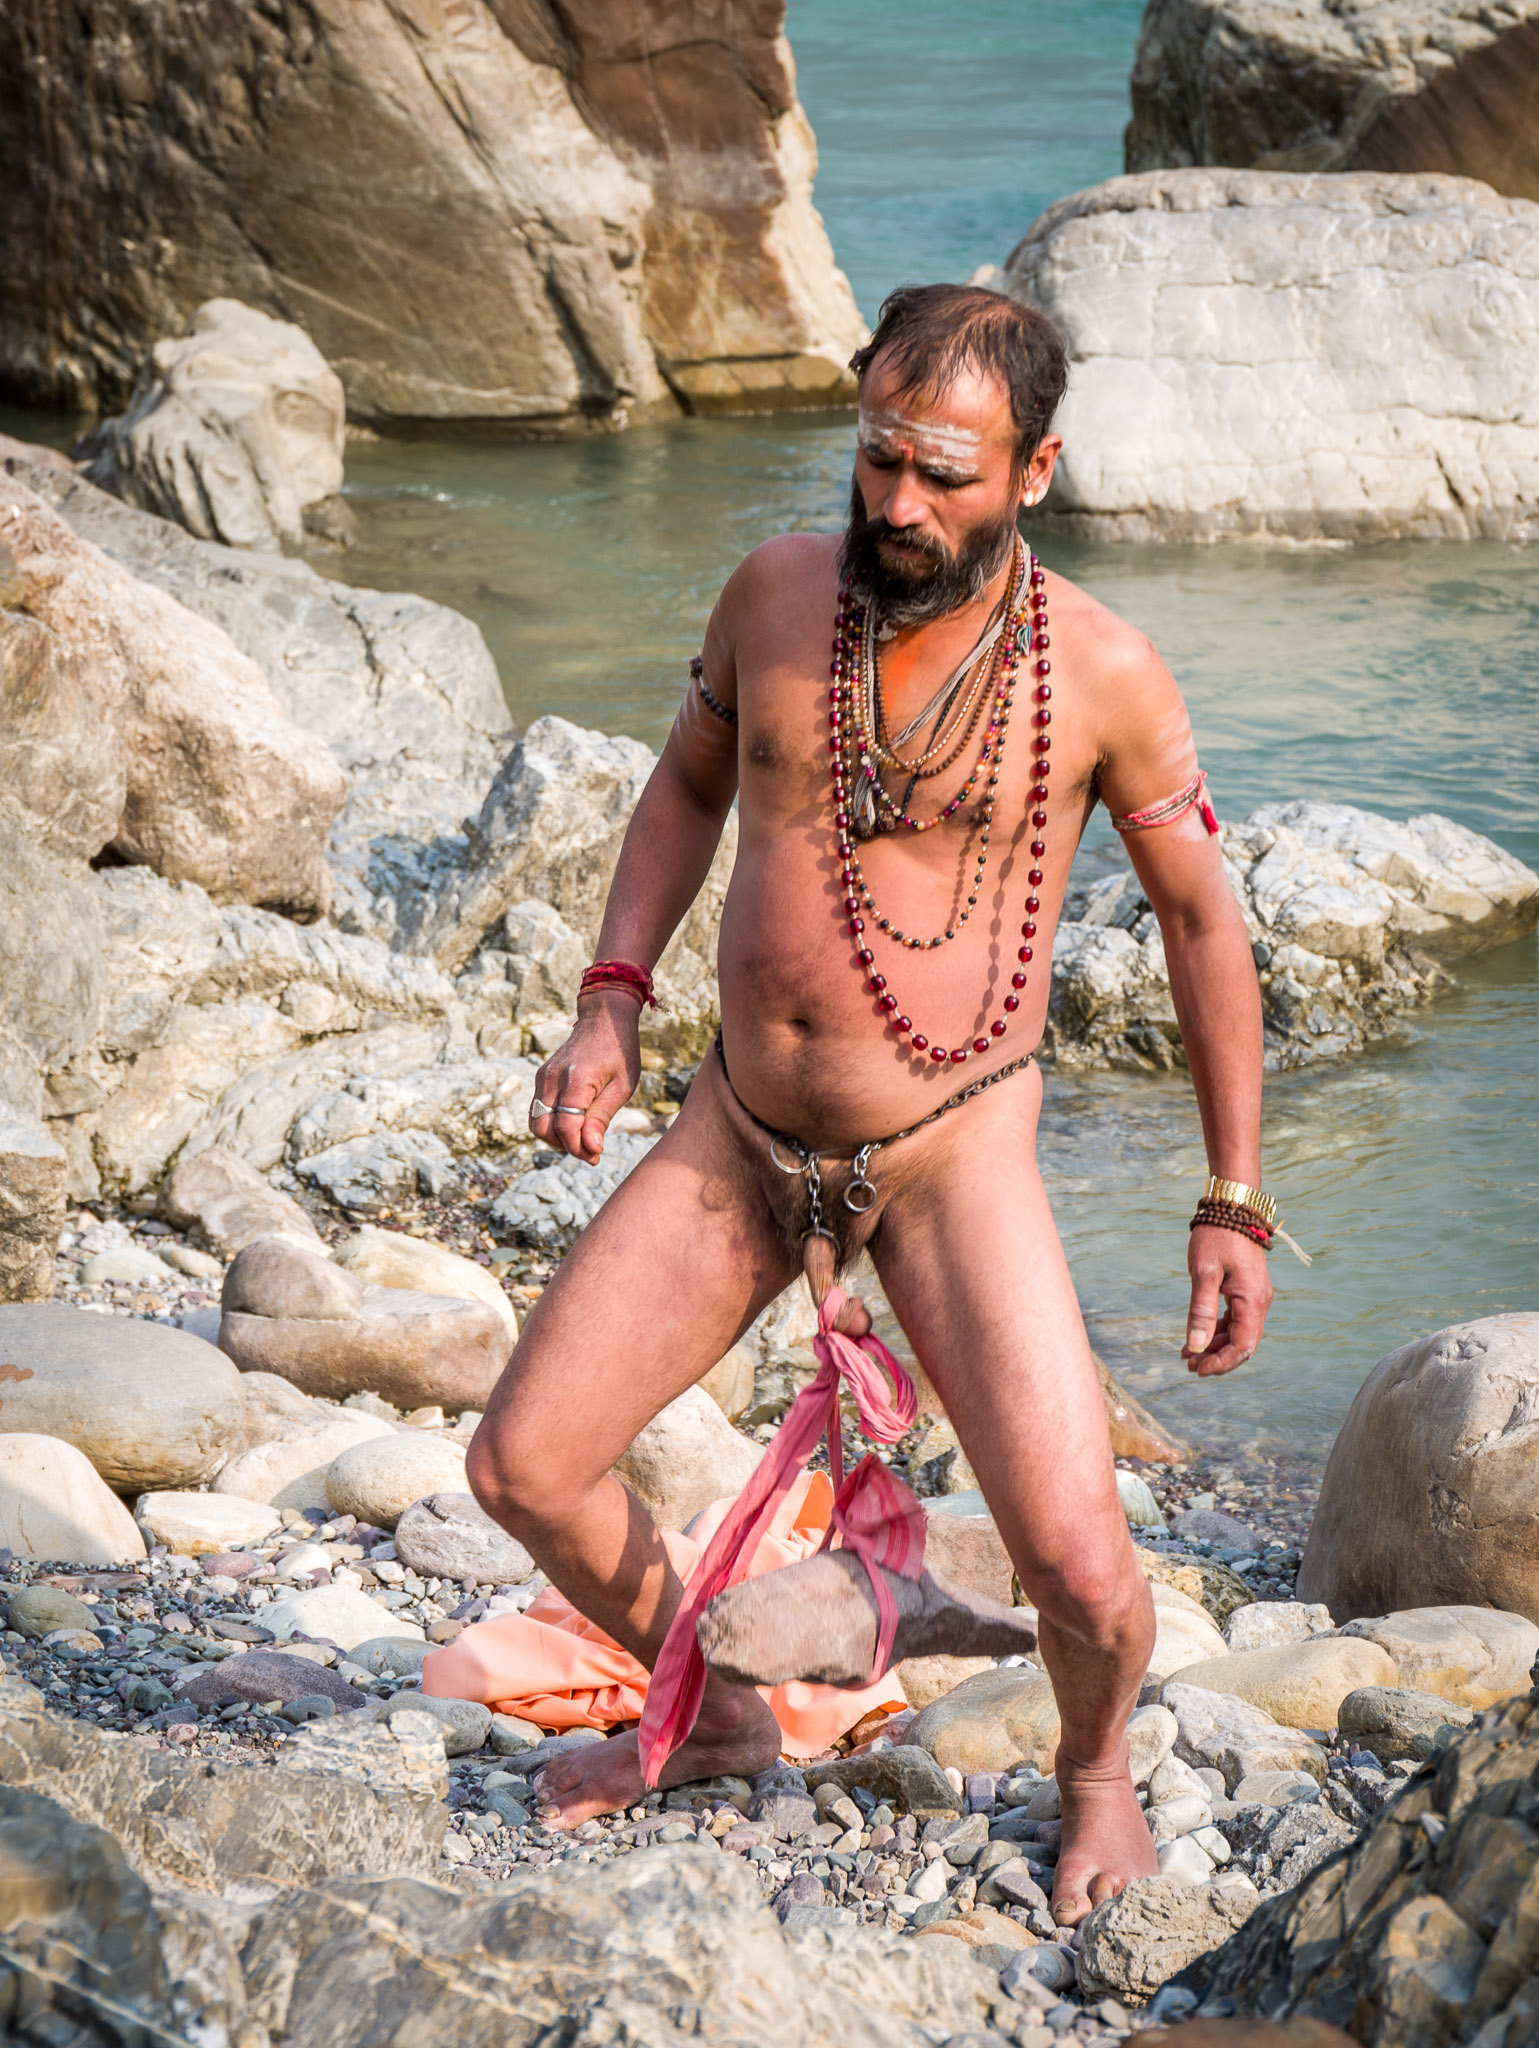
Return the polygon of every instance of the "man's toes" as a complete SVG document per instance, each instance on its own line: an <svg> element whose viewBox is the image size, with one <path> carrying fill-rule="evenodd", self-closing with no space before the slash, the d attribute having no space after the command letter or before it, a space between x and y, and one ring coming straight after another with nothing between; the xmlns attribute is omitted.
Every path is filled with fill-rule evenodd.
<svg viewBox="0 0 1539 2048"><path fill-rule="evenodd" d="M1090 1901L1081 1889L1053 1899L1051 1910L1056 1924L1062 1927L1075 1925L1084 1918L1090 1909Z"/></svg>
<svg viewBox="0 0 1539 2048"><path fill-rule="evenodd" d="M1092 1906L1096 1906L1111 1898L1118 1896L1125 1887L1126 1880L1101 1871L1093 1877L1089 1886L1089 1901Z"/></svg>

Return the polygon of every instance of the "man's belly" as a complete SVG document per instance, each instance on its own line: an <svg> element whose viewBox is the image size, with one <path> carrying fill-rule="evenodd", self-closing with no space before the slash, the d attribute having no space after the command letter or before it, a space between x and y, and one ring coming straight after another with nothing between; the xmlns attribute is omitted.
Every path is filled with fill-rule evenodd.
<svg viewBox="0 0 1539 2048"><path fill-rule="evenodd" d="M954 941L916 951L874 934L875 965L917 1031L948 1051L987 1037L988 1052L941 1064L894 1036L868 987L826 851L788 835L768 844L743 843L721 919L718 968L724 1037L733 1084L742 1100L761 1120L819 1145L842 1149L905 1128L970 1081L1032 1051L1041 1036L1047 1005L1051 940L1064 882L1048 874L1019 1009L1008 1017L1003 1009L1018 963L1025 882L1020 859L1002 888L992 860L979 903ZM947 861L926 862L927 873L906 860L888 864L891 908L870 875L880 905L904 929L929 935L954 915L954 872ZM1004 1017L1005 1035L994 1039L989 1026Z"/></svg>

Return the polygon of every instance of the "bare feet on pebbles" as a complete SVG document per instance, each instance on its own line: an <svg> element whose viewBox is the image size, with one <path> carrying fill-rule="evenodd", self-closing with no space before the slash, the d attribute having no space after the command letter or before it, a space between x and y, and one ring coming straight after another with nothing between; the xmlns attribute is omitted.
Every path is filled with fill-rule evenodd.
<svg viewBox="0 0 1539 2048"><path fill-rule="evenodd" d="M797 1680L854 1688L870 1683L878 1630L876 1602L865 1566L851 1551L829 1551L726 1590L707 1606L697 1626L697 1637L708 1666L721 1677L742 1685L775 1685ZM891 1663L918 1656L1028 1654L1037 1647L1034 1616L948 1587L927 1571L914 1581L884 1569L899 1615Z"/></svg>
<svg viewBox="0 0 1539 2048"><path fill-rule="evenodd" d="M1131 1781L1125 1742L1117 1761L1108 1765L1079 1765L1058 1751L1056 1773L1062 1809L1062 1833L1052 1897L1052 1915L1059 1926L1077 1926L1095 1905L1119 1894L1132 1879L1158 1874L1155 1844Z"/></svg>
<svg viewBox="0 0 1539 2048"><path fill-rule="evenodd" d="M726 1774L750 1777L774 1764L780 1754L781 1734L771 1710L754 1691L717 1683L709 1684L693 1733L668 1760L660 1779L662 1789ZM640 1764L638 1736L634 1729L561 1756L540 1774L537 1785L540 1824L553 1832L573 1829L589 1819L639 1803L648 1793Z"/></svg>

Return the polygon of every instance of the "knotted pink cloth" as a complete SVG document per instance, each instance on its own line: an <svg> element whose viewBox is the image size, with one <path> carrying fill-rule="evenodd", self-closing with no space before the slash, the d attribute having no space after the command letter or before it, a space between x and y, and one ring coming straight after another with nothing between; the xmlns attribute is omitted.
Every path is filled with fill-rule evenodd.
<svg viewBox="0 0 1539 2048"><path fill-rule="evenodd" d="M896 1606L878 1565L917 1580L923 1568L925 1513L908 1487L869 1453L845 1478L839 1412L840 1380L848 1381L865 1435L880 1443L898 1442L917 1419L917 1395L906 1371L874 1333L855 1340L835 1326L847 1297L833 1286L819 1306L819 1331L813 1346L821 1370L793 1402L765 1456L709 1544L670 1628L653 1672L637 1734L646 1784L655 1786L670 1755L682 1744L694 1726L705 1687L706 1667L695 1633L702 1610L724 1589L745 1579L761 1536L826 1431L835 1503L821 1548L831 1548L836 1537L863 1560L871 1580L880 1618L872 1680L885 1672L897 1623Z"/></svg>

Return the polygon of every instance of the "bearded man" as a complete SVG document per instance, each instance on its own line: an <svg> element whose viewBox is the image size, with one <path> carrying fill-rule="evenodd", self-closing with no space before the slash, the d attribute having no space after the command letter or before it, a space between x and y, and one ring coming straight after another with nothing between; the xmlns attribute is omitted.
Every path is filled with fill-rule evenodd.
<svg viewBox="0 0 1539 2048"><path fill-rule="evenodd" d="M1148 1668L1154 1613L1122 1511L1093 1359L1034 1155L1050 950L1077 842L1098 799L1115 815L1158 921L1213 1176L1191 1231L1185 1359L1198 1375L1225 1374L1253 1354L1271 1297L1265 1255L1271 1219L1258 1185L1262 1022L1250 944L1223 870L1179 689L1145 637L1026 554L1015 521L1045 494L1062 441L1048 428L1065 383L1064 348L1048 321L1004 297L974 288L936 286L896 292L853 366L859 378L858 450L846 533L784 535L754 550L724 585L677 721L628 829L572 1037L539 1071L532 1130L546 1144L592 1162L639 1077L638 1019L652 967L701 886L735 797L741 837L719 935L721 1034L672 1126L587 1228L535 1307L468 1455L474 1492L584 1614L652 1669L684 1594L649 1515L609 1471L643 1425L714 1365L804 1265L823 1291L857 1248L868 1246L892 1309L945 1406L1032 1605L1062 1720L1056 1770L1064 1819L1052 1909L1062 1925L1157 1865L1130 1777L1125 1727ZM779 1752L778 1726L754 1686L713 1667L663 1784L765 1769ZM634 1731L581 1749L543 1773L546 1824L568 1828L642 1796L642 1760ZM853 1337L869 1326L855 1304L840 1311Z"/></svg>

